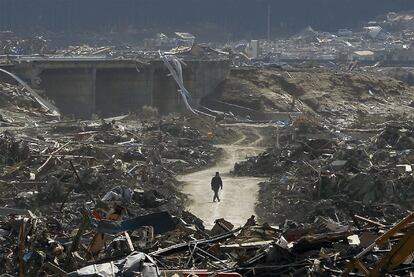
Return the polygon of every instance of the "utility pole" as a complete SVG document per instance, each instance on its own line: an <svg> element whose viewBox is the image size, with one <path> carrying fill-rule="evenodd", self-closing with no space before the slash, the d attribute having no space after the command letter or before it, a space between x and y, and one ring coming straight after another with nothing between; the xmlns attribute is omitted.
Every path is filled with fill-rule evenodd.
<svg viewBox="0 0 414 277"><path fill-rule="evenodd" d="M271 5L270 0L268 1L267 10L267 40L270 41L271 33Z"/></svg>

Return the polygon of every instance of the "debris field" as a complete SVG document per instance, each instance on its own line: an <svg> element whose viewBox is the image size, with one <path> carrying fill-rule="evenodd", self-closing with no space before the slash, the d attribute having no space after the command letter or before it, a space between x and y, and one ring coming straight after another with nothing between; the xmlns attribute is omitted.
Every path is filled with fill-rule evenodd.
<svg viewBox="0 0 414 277"><path fill-rule="evenodd" d="M199 43L195 35L186 32L158 33L138 44L116 43L110 39L116 34L90 36L85 32L69 45L64 34L26 35L0 30L0 255L0 276L142 276L146 277L213 276L414 276L414 93L411 51L414 19L412 12L384 14L382 21L367 23L357 30L340 30L335 34L315 30L310 26L288 38L231 42ZM225 158L228 150L246 148L267 146L264 152L236 163L231 159L231 170L222 176L255 180L253 191L258 192L254 215L249 218L238 217L246 223L239 226L225 217L216 218L207 224L189 206L191 195L182 189L185 184L178 181L177 176L211 169ZM67 109L81 107L78 115L58 112L60 104ZM210 180L206 180L206 193L210 196ZM242 182L232 182L233 189L242 187ZM220 149L219 145L233 145L238 147Z"/></svg>

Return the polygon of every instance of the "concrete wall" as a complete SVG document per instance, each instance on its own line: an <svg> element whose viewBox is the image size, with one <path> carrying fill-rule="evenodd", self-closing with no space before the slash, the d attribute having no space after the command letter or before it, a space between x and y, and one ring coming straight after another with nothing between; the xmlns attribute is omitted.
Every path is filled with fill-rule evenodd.
<svg viewBox="0 0 414 277"><path fill-rule="evenodd" d="M184 84L186 88L190 93L191 97L189 102L192 107L197 108L203 98L213 93L219 84L227 78L230 72L230 65L228 61L202 61L195 60L191 61L186 61L186 66L183 66L183 74ZM178 86L171 76L168 76L169 73L162 62L154 62L151 64L154 69L154 73L153 104L163 113L167 113L177 111L184 111L185 109L184 103L179 95Z"/></svg>
<svg viewBox="0 0 414 277"><path fill-rule="evenodd" d="M198 106L203 98L210 94L214 92L218 85L226 78L227 78L230 72L230 64L226 61L209 61L199 62L195 61L191 63L188 63L191 69L192 69L192 73L189 77L190 81L188 88L192 94L192 103L196 106ZM183 78L185 78L189 75L187 75Z"/></svg>
<svg viewBox="0 0 414 277"><path fill-rule="evenodd" d="M168 76L169 72L166 68L159 67L153 70L153 86L152 95L153 97L152 106L157 107L161 114L167 114L175 111L177 112L182 111L183 107L181 106L181 102L179 98L178 86L172 77Z"/></svg>
<svg viewBox="0 0 414 277"><path fill-rule="evenodd" d="M123 114L130 112L137 112L141 106L147 105L151 105L152 97L148 81L148 74L146 70L140 71L130 68L124 69L98 69L96 73L96 95L95 110L98 115L109 116Z"/></svg>
<svg viewBox="0 0 414 277"><path fill-rule="evenodd" d="M53 100L55 104L60 110L62 114L70 115L72 114L80 118L89 118L95 111L95 81L96 71L92 68L81 68L79 69L48 69L43 71L40 75L42 82L42 86L48 98Z"/></svg>
<svg viewBox="0 0 414 277"><path fill-rule="evenodd" d="M68 61L56 60L42 60L15 64L14 70L17 75L24 79L35 88L45 92L46 96L54 102L64 115L72 114L79 118L90 118L94 113L105 117L123 114L130 112L137 112L145 105L157 107L161 114L184 111L185 107L179 94L177 85L162 61L154 61L149 64L138 64L134 61L106 60L72 60ZM185 86L191 94L190 102L193 107L197 108L203 98L214 92L219 83L227 77L230 71L229 61L188 61L183 68L183 77Z"/></svg>

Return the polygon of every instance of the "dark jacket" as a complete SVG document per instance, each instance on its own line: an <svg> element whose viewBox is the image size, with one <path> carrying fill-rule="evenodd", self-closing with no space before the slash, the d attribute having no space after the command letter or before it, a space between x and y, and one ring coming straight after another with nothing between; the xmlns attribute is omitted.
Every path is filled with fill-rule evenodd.
<svg viewBox="0 0 414 277"><path fill-rule="evenodd" d="M218 191L219 189L220 187L222 190L223 186L222 182L221 177L217 176L214 176L211 181L211 186L212 190L214 190Z"/></svg>

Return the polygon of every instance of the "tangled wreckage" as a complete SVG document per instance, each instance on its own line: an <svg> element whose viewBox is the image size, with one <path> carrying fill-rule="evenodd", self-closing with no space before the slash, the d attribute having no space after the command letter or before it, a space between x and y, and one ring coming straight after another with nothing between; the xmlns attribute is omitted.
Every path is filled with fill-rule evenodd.
<svg viewBox="0 0 414 277"><path fill-rule="evenodd" d="M0 82L0 155L3 166L0 173L0 272L3 276L295 276L409 276L414 270L413 188L414 130L412 125L413 91L409 86L388 76L364 72L332 72L328 70L297 69L288 72L282 68L245 67L229 69L229 61L208 62L209 58L226 55L223 51L193 46L180 54L204 56L207 62L191 61L194 71L182 69L180 59L155 53L162 57L142 80L125 89L123 80L114 82L113 93L103 99L96 87L107 87L105 72L119 65L123 59L112 60L109 69L102 66L100 59L87 57L81 61L95 68L81 71L84 75L56 85L63 87L75 83L86 76L89 86L64 107L77 109L76 117L101 118L109 111L95 114L100 107L117 106L126 111L124 104L133 111L137 98L117 97L120 91L128 91L136 85L152 92L141 96L151 104L159 104L160 111L148 106L126 115L101 119L75 120L59 113L58 107L69 98L65 92L54 90L56 82L42 88L41 77L46 84L50 75L73 73L73 68L53 68L48 59L35 57L29 62L19 61L20 70L33 73L30 85L12 73L7 75L14 81ZM268 139L272 145L263 153L234 165L234 176L254 176L268 178L261 183L255 216L248 218L243 226L235 226L224 218L217 218L209 230L198 217L185 209L187 197L181 191L175 175L205 168L215 163L223 151L213 145L237 139L238 132L220 123L246 122L260 124L264 119L273 128ZM142 62L129 60L118 77L144 71L152 66ZM196 87L211 84L194 101L186 87ZM73 60L61 58L59 66L71 67ZM85 51L100 54L113 48L91 49ZM158 116L178 108L185 113ZM168 78L168 86L156 86L161 82ZM221 71L210 69L211 65L223 67ZM229 109L220 113L215 108ZM68 51L84 51L80 47ZM56 95L56 104L49 99Z"/></svg>
<svg viewBox="0 0 414 277"><path fill-rule="evenodd" d="M310 116L302 116L287 124L278 123L274 146L261 155L235 165L234 174L268 176L271 180L262 184L258 210L263 223L257 223L253 216L238 228L222 218L216 220L213 229L207 230L196 216L184 210L184 196L178 192L175 174L209 165L219 153L207 131L213 129L224 138L236 136L231 130L220 129L212 120L206 120L200 127L199 118L184 116L170 116L160 119L147 115L120 117L106 120L58 121L25 89L2 83L1 90L3 113L1 124L5 129L0 138L0 150L4 166L1 174L0 243L0 273L23 276L138 276L263 276L340 276L357 267L368 276L382 276L385 272L401 277L412 271L413 215L409 211L412 207L412 171L414 140L412 126L394 120L375 131L376 135L367 140L338 136L327 126L322 126ZM310 129L321 138L308 138Z"/></svg>

